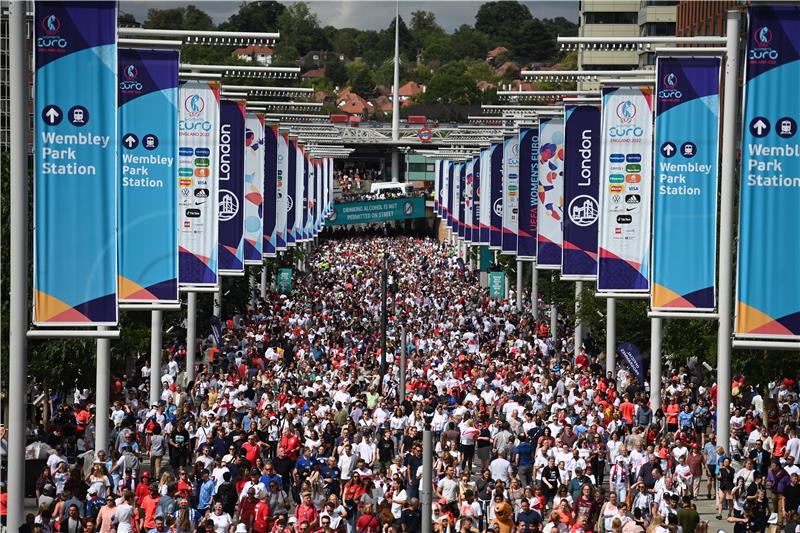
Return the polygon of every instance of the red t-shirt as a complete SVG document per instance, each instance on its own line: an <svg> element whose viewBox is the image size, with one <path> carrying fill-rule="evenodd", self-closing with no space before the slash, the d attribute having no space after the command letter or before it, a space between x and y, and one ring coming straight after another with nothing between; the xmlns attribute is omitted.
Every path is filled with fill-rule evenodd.
<svg viewBox="0 0 800 533"><path fill-rule="evenodd" d="M269 506L266 501L259 501L255 507L253 517L253 524L252 528L255 533L266 533L268 530L271 513Z"/></svg>
<svg viewBox="0 0 800 533"><path fill-rule="evenodd" d="M620 410L624 419L625 419L626 423L631 424L633 423L633 417L635 413L635 406L633 403L626 401L620 405Z"/></svg>
<svg viewBox="0 0 800 533"><path fill-rule="evenodd" d="M241 500L240 506L241 510L241 517L240 522L246 525L249 525L251 517L253 517L257 506L260 502L258 499L254 499L251 501L249 497L246 497Z"/></svg>
<svg viewBox="0 0 800 533"><path fill-rule="evenodd" d="M785 452L785 448L788 440L788 437L784 434L777 434L772 438L773 442L773 455L776 457L783 457Z"/></svg>
<svg viewBox="0 0 800 533"><path fill-rule="evenodd" d="M260 447L258 443L254 444L249 444L251 443L247 442L242 446L246 451L246 458L252 466L254 465L258 456L260 452Z"/></svg>
<svg viewBox="0 0 800 533"><path fill-rule="evenodd" d="M147 529L151 529L155 528L155 524L154 519L157 507L158 502L160 497L153 498L148 494L142 501L140 506L144 511L145 514L144 519L144 527Z"/></svg>

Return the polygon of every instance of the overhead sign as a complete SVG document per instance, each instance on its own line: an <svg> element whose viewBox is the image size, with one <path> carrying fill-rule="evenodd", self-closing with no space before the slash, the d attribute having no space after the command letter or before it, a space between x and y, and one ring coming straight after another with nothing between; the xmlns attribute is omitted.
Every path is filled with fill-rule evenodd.
<svg viewBox="0 0 800 533"><path fill-rule="evenodd" d="M219 228L219 275L235 275L244 273L243 214L245 127L245 101L222 100L220 112L218 216ZM206 188L195 189L195 202L203 203L208 194Z"/></svg>
<svg viewBox="0 0 800 533"><path fill-rule="evenodd" d="M560 269L561 263L563 234L562 223L563 219L564 163L564 122L562 117L542 116L540 119L539 134L538 167L539 180L538 185L537 263L537 269Z"/></svg>
<svg viewBox="0 0 800 533"><path fill-rule="evenodd" d="M402 198L387 200L380 200L364 202L342 203L335 203L327 221L327 226L335 226L353 224L362 224L421 218L425 218L425 199L420 197Z"/></svg>
<svg viewBox="0 0 800 533"><path fill-rule="evenodd" d="M636 292L647 293L649 289L650 215L652 178L651 174L652 134L652 87L605 87L602 92L601 153L600 226L599 235L599 257L597 291L602 292ZM639 171L630 170L629 165L638 165Z"/></svg>
<svg viewBox="0 0 800 533"><path fill-rule="evenodd" d="M565 104L564 213L563 227L564 231L562 252L561 279L591 280L596 279L597 269L599 205L598 205L600 181L600 108L595 105L585 105Z"/></svg>
<svg viewBox="0 0 800 533"><path fill-rule="evenodd" d="M800 260L800 151L798 144L797 125L800 118L800 100L797 96L797 82L800 77L800 8L794 5L760 6L750 7L745 77L745 103L744 107L740 199L739 239L735 334L740 337L796 339L800 336L800 278L797 274L797 265Z"/></svg>
<svg viewBox="0 0 800 533"><path fill-rule="evenodd" d="M433 136L431 129L425 127L418 130L417 134L420 141L426 143L431 141Z"/></svg>
<svg viewBox="0 0 800 533"><path fill-rule="evenodd" d="M35 109L34 280L33 323L42 326L82 326L113 325L117 324L117 160L117 75L116 2L71 3L34 2Z"/></svg>
<svg viewBox="0 0 800 533"><path fill-rule="evenodd" d="M174 302L178 300L177 188L178 124L178 70L179 56L178 51L119 49L118 128L120 144L118 155L120 185L119 194L119 296L121 302Z"/></svg>
<svg viewBox="0 0 800 533"><path fill-rule="evenodd" d="M517 259L531 261L536 260L537 244L537 218L539 179L538 178L539 130L538 126L521 126L519 136L519 147L520 156L519 161L520 179L519 225L517 252Z"/></svg>
<svg viewBox="0 0 800 533"><path fill-rule="evenodd" d="M282 268L277 271L276 284L277 292L281 294L287 294L291 293L292 289L293 277L293 270L290 268Z"/></svg>
<svg viewBox="0 0 800 533"><path fill-rule="evenodd" d="M653 209L653 256L651 308L664 311L711 310L715 309L718 162L720 114L720 83L721 61L719 57L681 57L659 57L657 61L655 141L655 163Z"/></svg>

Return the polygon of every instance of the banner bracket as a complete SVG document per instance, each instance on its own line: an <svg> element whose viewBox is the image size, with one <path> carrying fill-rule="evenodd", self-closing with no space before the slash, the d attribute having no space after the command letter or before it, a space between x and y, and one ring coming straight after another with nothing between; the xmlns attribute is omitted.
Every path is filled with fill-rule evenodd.
<svg viewBox="0 0 800 533"><path fill-rule="evenodd" d="M109 339L114 340L120 338L120 330L70 330L54 329L52 330L40 329L27 330L26 337L32 339L76 338L99 339Z"/></svg>
<svg viewBox="0 0 800 533"><path fill-rule="evenodd" d="M750 339L734 339L732 343L733 349L749 349L772 350L783 350L800 351L800 340L794 341L762 340Z"/></svg>
<svg viewBox="0 0 800 533"><path fill-rule="evenodd" d="M595 292L594 295L597 298L604 298L627 299L645 299L649 298L649 293L645 292L641 293L617 292Z"/></svg>
<svg viewBox="0 0 800 533"><path fill-rule="evenodd" d="M680 319L704 319L715 320L719 318L719 314L716 312L701 312L679 311L649 311L647 314L648 318Z"/></svg>
<svg viewBox="0 0 800 533"><path fill-rule="evenodd" d="M145 303L133 302L127 303L123 302L119 304L119 310L154 311L179 311L181 308L181 302L169 303Z"/></svg>

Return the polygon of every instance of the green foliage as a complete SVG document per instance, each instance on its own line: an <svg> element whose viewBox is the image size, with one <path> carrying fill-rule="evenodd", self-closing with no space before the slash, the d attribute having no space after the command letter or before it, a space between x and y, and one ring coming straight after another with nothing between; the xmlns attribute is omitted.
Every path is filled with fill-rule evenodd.
<svg viewBox="0 0 800 533"><path fill-rule="evenodd" d="M457 29L452 36L451 43L457 58L462 59L484 59L487 51L489 50L490 44L489 38L481 31L468 25L464 24Z"/></svg>
<svg viewBox="0 0 800 533"><path fill-rule="evenodd" d="M372 76L373 86L382 85L389 86L393 84L394 64L393 59L386 59L381 65L381 66L374 70Z"/></svg>
<svg viewBox="0 0 800 533"><path fill-rule="evenodd" d="M532 19L532 15L528 7L515 0L509 1L496 1L483 3L478 10L475 17L475 29L487 35L491 35L495 42L512 49L514 39L517 37L515 29L520 27L524 22Z"/></svg>
<svg viewBox="0 0 800 533"><path fill-rule="evenodd" d="M170 29L203 30L210 30L214 29L214 23L210 16L192 4L190 4L184 8L177 8L163 9L153 8L149 9L147 19L142 26L145 28Z"/></svg>
<svg viewBox="0 0 800 533"><path fill-rule="evenodd" d="M348 78L348 74L347 70L342 62L336 60L330 62L325 65L325 76L331 81L333 85L340 87L344 86Z"/></svg>
<svg viewBox="0 0 800 533"><path fill-rule="evenodd" d="M313 50L320 50L329 48L324 33L320 27L317 16L310 11L307 4L303 2L289 4L278 17L278 24L281 35L280 42L296 48L301 56Z"/></svg>
<svg viewBox="0 0 800 533"><path fill-rule="evenodd" d="M265 1L247 2L240 3L239 11L231 16L226 22L220 25L220 30L231 31L256 32L275 31L278 27L278 20L280 16L286 9L283 4L270 0Z"/></svg>
<svg viewBox="0 0 800 533"><path fill-rule="evenodd" d="M372 94L374 89L374 84L372 80L372 69L364 62L359 60L349 63L346 67L348 74L348 82L351 89L362 97L366 97Z"/></svg>
<svg viewBox="0 0 800 533"><path fill-rule="evenodd" d="M133 15L120 10L118 13L118 27L140 27L140 25L136 19Z"/></svg>

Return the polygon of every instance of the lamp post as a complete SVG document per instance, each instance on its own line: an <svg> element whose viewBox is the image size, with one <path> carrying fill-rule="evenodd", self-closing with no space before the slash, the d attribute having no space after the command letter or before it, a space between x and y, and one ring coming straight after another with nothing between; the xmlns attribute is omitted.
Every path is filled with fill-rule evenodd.
<svg viewBox="0 0 800 533"><path fill-rule="evenodd" d="M380 381L379 387L382 395L383 393L384 380L386 369L386 354L387 346L386 333L388 316L387 318L387 261L388 255L384 253L382 261L381 294L381 346L380 367L379 371Z"/></svg>

